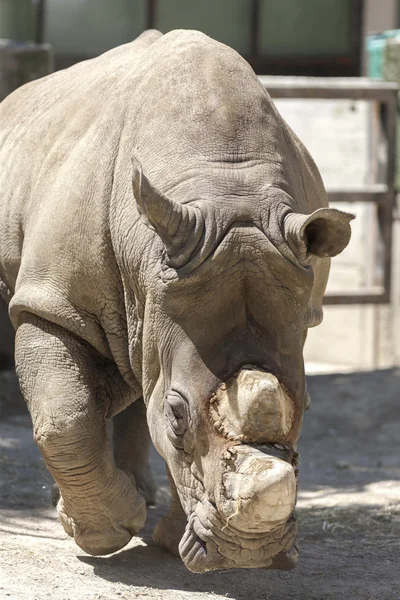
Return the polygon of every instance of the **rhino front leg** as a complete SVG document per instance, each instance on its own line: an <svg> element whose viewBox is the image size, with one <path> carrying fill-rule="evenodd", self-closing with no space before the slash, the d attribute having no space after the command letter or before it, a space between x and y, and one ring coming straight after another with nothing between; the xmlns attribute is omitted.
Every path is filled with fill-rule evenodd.
<svg viewBox="0 0 400 600"><path fill-rule="evenodd" d="M156 487L151 473L149 461L149 453L151 441L146 416L146 408L143 399L141 398L134 402L123 411L113 418L113 432L114 454L117 466L125 471L132 473L135 478L138 489L145 499L147 504L151 505L155 504Z"/></svg>
<svg viewBox="0 0 400 600"><path fill-rule="evenodd" d="M89 345L62 328L38 317L25 313L16 335L16 366L21 388L30 411L33 423L34 436L49 470L57 483L61 494L57 507L62 524L67 532L85 552L95 555L107 554L122 548L143 525L146 517L145 500L138 494L133 476L117 468L114 461L111 447L107 439L105 418L111 400L107 394L107 368L103 360Z"/></svg>

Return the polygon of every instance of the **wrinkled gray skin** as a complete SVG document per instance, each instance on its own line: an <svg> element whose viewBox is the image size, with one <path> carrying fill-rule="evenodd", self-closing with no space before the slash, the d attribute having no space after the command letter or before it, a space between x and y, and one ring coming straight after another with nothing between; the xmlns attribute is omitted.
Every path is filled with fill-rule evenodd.
<svg viewBox="0 0 400 600"><path fill-rule="evenodd" d="M171 512L157 525L154 535L157 542L179 554L192 572L235 567L292 568L296 562L294 506L296 499L296 445L307 399L302 354L307 329L322 321L321 301L329 271L329 258L348 245L351 216L329 208L320 176L310 155L282 119L248 64L236 52L198 32L174 31L165 36L150 30L131 43L19 89L1 104L0 185L0 281L16 331L16 363L20 383L33 419L34 436L61 493L57 508L64 528L88 554L106 554L123 547L145 522L145 498L151 502L155 492L148 466L149 435L168 465L172 495ZM106 421L114 417L114 457L106 432Z"/></svg>

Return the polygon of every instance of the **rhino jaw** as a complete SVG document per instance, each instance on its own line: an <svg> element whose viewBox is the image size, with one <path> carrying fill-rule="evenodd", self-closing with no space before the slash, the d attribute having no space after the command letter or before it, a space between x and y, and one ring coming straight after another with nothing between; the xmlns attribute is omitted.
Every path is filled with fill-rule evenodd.
<svg viewBox="0 0 400 600"><path fill-rule="evenodd" d="M290 570L296 566L298 555L296 543L296 535L297 529L294 517L270 531L258 533L249 533L240 531L224 519L214 503L211 503L204 497L193 508L188 520L184 534L179 545L179 553L186 567L192 572L199 573L214 570L238 568L260 568Z"/></svg>

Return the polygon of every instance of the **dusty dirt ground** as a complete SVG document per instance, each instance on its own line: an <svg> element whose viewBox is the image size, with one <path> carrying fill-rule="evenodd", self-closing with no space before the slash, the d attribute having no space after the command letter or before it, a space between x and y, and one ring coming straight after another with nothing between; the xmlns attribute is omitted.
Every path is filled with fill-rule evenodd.
<svg viewBox="0 0 400 600"><path fill-rule="evenodd" d="M170 600L197 600L231 598L237 600L400 600L400 473L399 452L400 430L400 371L382 371L372 373L320 376L309 377L309 387L313 403L306 414L301 442L300 487L298 506L300 553L299 565L293 572L282 572L241 570L193 575L186 570L178 559L154 545L151 539L151 531L158 518L167 509L166 479L161 459L154 453L153 464L160 487L157 507L149 510L148 522L142 534L116 555L98 558L87 556L64 533L50 504L51 481L32 439L29 417L22 412L12 375L0 374L0 447L0 600L114 600L150 598ZM11 406L3 400L11 394L14 398Z"/></svg>

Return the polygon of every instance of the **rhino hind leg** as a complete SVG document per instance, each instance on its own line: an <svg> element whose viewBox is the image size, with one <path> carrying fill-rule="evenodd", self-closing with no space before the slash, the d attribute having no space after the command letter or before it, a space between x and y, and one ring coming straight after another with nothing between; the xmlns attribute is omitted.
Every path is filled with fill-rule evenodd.
<svg viewBox="0 0 400 600"><path fill-rule="evenodd" d="M138 490L145 499L147 505L155 505L156 485L152 476L149 461L149 453L151 440L147 423L146 414L146 408L143 399L139 398L120 413L113 418L113 438L114 454L117 466L125 471L130 473L134 476Z"/></svg>
<svg viewBox="0 0 400 600"><path fill-rule="evenodd" d="M180 557L179 550L179 544L185 532L187 522L187 518L182 506L173 480L167 466L167 472L170 483L171 495L171 503L169 512L156 524L153 534L153 540L159 545L165 548L175 555Z"/></svg>
<svg viewBox="0 0 400 600"><path fill-rule="evenodd" d="M105 417L111 400L105 391L109 386L105 385L107 367L99 355L87 344L66 330L36 316L24 313L16 335L16 366L21 388L32 417L35 439L60 492L57 509L61 521L66 531L86 553L97 555L109 554L125 546L144 524L146 516L145 500L138 492L133 476L117 468L107 436Z"/></svg>

